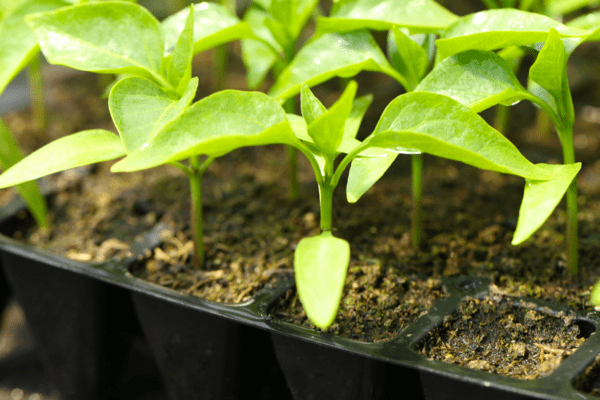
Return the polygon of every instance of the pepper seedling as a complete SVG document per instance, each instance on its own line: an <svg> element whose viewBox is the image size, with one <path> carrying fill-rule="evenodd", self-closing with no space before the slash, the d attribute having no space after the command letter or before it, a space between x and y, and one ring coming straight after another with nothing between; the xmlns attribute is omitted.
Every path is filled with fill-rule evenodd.
<svg viewBox="0 0 600 400"><path fill-rule="evenodd" d="M96 73L125 74L131 76L114 84L109 97L109 107L123 144L119 148L106 132L96 131L82 133L81 137L88 137L93 143L100 142L115 144L93 154L82 152L65 158L64 167L55 164L54 171L80 165L112 159L134 151L167 124L180 116L194 99L198 83L197 78L191 78L191 61L193 55L227 42L244 38L258 38L246 22L241 21L224 7L213 3L198 3L169 17L161 23L143 7L132 3L108 1L100 3L88 3L30 15L26 19L36 36L42 51L49 62ZM209 158L201 162L197 157L192 157L187 165L175 164L189 176L192 189L192 200L195 205L194 228L196 249L193 262L198 266L203 264L203 242L201 204L201 178L213 159ZM69 140L78 141L77 133L60 145L67 149Z"/></svg>
<svg viewBox="0 0 600 400"><path fill-rule="evenodd" d="M441 39L436 42L443 59L416 89L448 95L478 112L497 104L511 105L521 100L529 100L548 114L558 134L563 151L564 164L574 163L573 131L574 119L573 105L567 77L567 61L569 56L581 42L597 39L598 34L594 31L565 26L545 16L516 10L503 10L482 12L463 18L445 32ZM539 51L535 62L529 70L529 91L522 87L506 62L491 50L517 45L522 46L532 46ZM567 264L572 276L578 275L577 200L577 188L574 180L567 192ZM516 236L512 243L521 243L525 238Z"/></svg>
<svg viewBox="0 0 600 400"><path fill-rule="evenodd" d="M361 142L355 139L356 133L365 104L366 99L358 98L351 107L357 84L351 82L337 102L328 110L319 102L306 85L302 86L301 94L303 119L288 115L295 133L306 147L298 147L312 163L319 189L322 235L301 240L296 250L294 266L299 297L308 316L317 327L325 329L333 322L341 296L349 260L349 243L332 235L332 195L345 168L355 159L365 157L374 158L385 157L389 151L409 153L423 152L463 162L481 168L526 177L526 185L531 188L520 209L519 226L515 235L531 235L539 225L537 221L548 217L579 170L581 165L534 165L525 159L512 144L470 109L445 96L435 94L414 92L399 96L388 105L373 133ZM346 154L338 164L334 165L337 155Z"/></svg>

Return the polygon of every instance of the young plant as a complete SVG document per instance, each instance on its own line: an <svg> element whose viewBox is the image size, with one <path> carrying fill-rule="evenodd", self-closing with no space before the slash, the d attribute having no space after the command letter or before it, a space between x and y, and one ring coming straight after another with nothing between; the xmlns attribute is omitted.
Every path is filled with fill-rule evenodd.
<svg viewBox="0 0 600 400"><path fill-rule="evenodd" d="M595 32L565 26L545 16L514 10L494 10L465 17L446 30L441 39L436 42L442 60L416 89L448 95L478 112L497 104L510 105L524 99L533 102L548 114L557 132L563 151L564 164L575 163L573 140L574 110L567 75L567 61L569 56L578 45L597 36ZM535 62L529 72L529 91L522 87L504 60L490 51L506 46L534 46L539 52ZM577 205L577 188L574 180L567 192L567 265L573 277L578 275ZM544 43L541 48L535 43ZM473 49L478 51L462 52Z"/></svg>
<svg viewBox="0 0 600 400"><path fill-rule="evenodd" d="M318 18L315 38L304 47L279 77L270 93L281 98L287 98L296 94L302 82L312 86L336 76L352 77L362 70L382 72L397 80L407 91L413 91L428 69L431 58L434 35L459 18L433 1L409 0L348 0L335 3L329 17ZM368 176L371 184L378 180L393 162L398 154L388 153L386 157L358 159L352 163L347 191L347 197L350 202L356 202L369 187L364 178ZM421 237L422 155L414 153L411 157L413 178L412 243L415 248L419 248ZM367 29L388 31L388 46L389 62ZM408 31L418 34L408 36Z"/></svg>
<svg viewBox="0 0 600 400"><path fill-rule="evenodd" d="M312 163L319 188L322 233L318 236L302 239L296 249L294 260L297 290L307 315L317 327L325 329L333 322L341 296L349 261L350 248L348 242L332 235L332 195L345 168L355 159L385 157L390 151L408 153L423 152L464 162L477 167L521 176L526 179L526 187L515 237L528 237L542 224L556 206L579 169L581 165L534 165L527 161L509 141L483 121L477 114L448 97L429 93L408 93L393 100L384 111L374 132L362 142L355 139L358 125L371 99L360 98L353 102L357 84L351 82L337 102L328 111L315 97L306 85L302 86L301 94L303 119L288 115L295 133L305 146L298 147ZM335 161L342 153L346 154L336 166Z"/></svg>
<svg viewBox="0 0 600 400"><path fill-rule="evenodd" d="M132 3L110 1L106 2L83 4L31 15L26 20L35 33L40 47L50 63L64 65L77 69L99 73L126 74L131 77L115 83L109 98L110 111L123 143L122 148L111 146L96 154L79 154L65 158L64 167L69 168L75 164L79 165L112 159L135 151L164 126L181 116L195 96L198 82L197 78L191 78L191 61L193 55L230 41L249 37L256 38L249 25L228 12L225 7L212 3L200 3L167 18L161 23L144 8ZM203 244L201 204L201 177L214 158L210 157L202 162L196 157L190 157L188 165L176 163L190 178L195 213L192 225L197 239L194 264L200 267L203 263ZM113 143L105 131L93 131L71 136L60 145L67 148L71 139L77 144L81 137L90 138L92 144L99 140L108 143ZM60 162L54 169L63 169Z"/></svg>

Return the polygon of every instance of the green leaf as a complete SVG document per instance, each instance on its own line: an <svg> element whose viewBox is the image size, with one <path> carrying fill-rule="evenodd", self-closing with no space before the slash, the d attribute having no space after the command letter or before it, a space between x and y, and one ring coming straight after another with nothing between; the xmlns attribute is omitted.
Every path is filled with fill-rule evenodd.
<svg viewBox="0 0 600 400"><path fill-rule="evenodd" d="M296 146L298 142L292 131L281 106L276 100L262 93L225 90L205 98L189 107L179 118L168 124L147 144L114 165L112 170L116 172L132 171L144 169L188 158L195 155L206 154L214 157L221 156L239 147L278 143Z"/></svg>
<svg viewBox="0 0 600 400"><path fill-rule="evenodd" d="M167 93L153 82L144 78L130 77L121 80L114 85L109 96L109 107L112 118L118 130L128 154L139 149L156 135L162 127L181 115L192 101L195 95L198 83L198 78L191 79L183 96L178 100Z"/></svg>
<svg viewBox="0 0 600 400"><path fill-rule="evenodd" d="M319 328L325 329L331 325L335 318L341 298L350 258L350 245L345 240L333 237L331 232L323 232L321 235L303 239L299 242L294 255L294 266L297 291L305 311L310 320Z"/></svg>
<svg viewBox="0 0 600 400"><path fill-rule="evenodd" d="M447 29L436 43L438 50L438 56L440 60L467 50L495 50L511 46L530 45L545 41L550 28L554 28L563 37L587 37L591 32L575 28L568 27L548 17L538 14L512 9L496 9L471 14L461 18Z"/></svg>
<svg viewBox="0 0 600 400"><path fill-rule="evenodd" d="M592 13L586 14L572 20L565 24L570 27L588 30L595 30L600 28L600 12L597 11Z"/></svg>
<svg viewBox="0 0 600 400"><path fill-rule="evenodd" d="M47 210L45 201L39 190L38 184L34 181L29 181L19 185L17 189L21 197L26 203L39 226L47 226ZM0 169L6 170L21 160L23 157L22 153L14 139L11 132L2 119L0 119Z"/></svg>
<svg viewBox="0 0 600 400"><path fill-rule="evenodd" d="M97 129L84 131L66 136L51 142L28 156L0 175L0 188L10 187L20 183L36 179L57 172L81 166L114 159L125 155L125 149L118 136L109 131Z"/></svg>
<svg viewBox="0 0 600 400"><path fill-rule="evenodd" d="M326 113L327 110L316 96L312 92L308 86L302 83L301 90L301 109L302 115L306 123L309 124Z"/></svg>
<svg viewBox="0 0 600 400"><path fill-rule="evenodd" d="M422 92L413 92L398 97L391 102L384 111L373 134L367 139L371 146L393 149L399 146L406 148L413 148L425 153L458 161L483 169L507 173L527 178L542 180L552 179L552 175L528 161L508 139L488 125L479 115L465 106L446 96Z"/></svg>
<svg viewBox="0 0 600 400"><path fill-rule="evenodd" d="M543 47L529 71L529 78L541 86L556 99L562 98L562 90L564 86L564 82L567 57L565 53L565 47L557 31L552 28Z"/></svg>
<svg viewBox="0 0 600 400"><path fill-rule="evenodd" d="M346 189L346 196L349 203L354 203L359 200L361 196L377 182L389 168L395 160L399 153L388 152L383 157L359 157L354 159L350 167Z"/></svg>
<svg viewBox="0 0 600 400"><path fill-rule="evenodd" d="M542 164L537 164L538 167L543 169L555 176L552 180L546 180L542 181L529 179L526 180L524 194L519 213L519 217L515 233L511 244L516 245L521 243L531 236L548 218L563 197L570 184L575 178L581 167L581 163L575 164L556 165Z"/></svg>
<svg viewBox="0 0 600 400"><path fill-rule="evenodd" d="M27 64L38 51L37 42L37 38L25 23L24 19L26 15L39 12L52 10L69 5L65 1L57 0L27 0L21 2L15 8L11 9L9 13L5 14L0 22L0 42L3 44L0 47L0 79L0 93L2 93L8 84Z"/></svg>
<svg viewBox="0 0 600 400"><path fill-rule="evenodd" d="M344 139L354 139L358 133L360 125L367 110L371 104L373 100L373 96L369 94L355 99L353 103L351 111L349 117L346 119L344 127L344 133L343 135Z"/></svg>
<svg viewBox="0 0 600 400"><path fill-rule="evenodd" d="M428 56L426 50L410 38L399 29L395 27L390 32L390 39L388 46L390 56L390 60L392 64L399 73L405 77L409 87L404 88L408 91L412 91L419 83L425 74L429 66Z"/></svg>
<svg viewBox="0 0 600 400"><path fill-rule="evenodd" d="M269 71L274 66L283 50L265 23L265 21L268 16L267 12L255 6L251 6L246 13L243 18L251 27L256 36L261 38L265 42L270 44L270 46L258 40L248 39L242 41L242 58L247 70L247 81L249 89L255 89L261 85Z"/></svg>
<svg viewBox="0 0 600 400"><path fill-rule="evenodd" d="M305 83L310 87L326 81L335 76L346 77L351 77L363 70L374 71L385 73L398 80L401 84L406 85L406 79L393 69L370 33L366 31L357 31L341 34L326 34L304 46L292 61L281 73L270 91L270 95L285 99L289 98L299 93L301 84Z"/></svg>
<svg viewBox="0 0 600 400"><path fill-rule="evenodd" d="M560 118L562 122L572 126L575 118L573 106L567 76L567 62L570 51L565 48L565 44L554 29L551 30L543 47L537 57L529 72L530 86L530 90L547 103L557 114Z"/></svg>
<svg viewBox="0 0 600 400"><path fill-rule="evenodd" d="M361 29L384 30L389 30L393 27L408 27L412 33L434 33L444 29L454 22L458 17L432 0L350 0L338 2L334 7L329 18L318 18L317 27L317 33L334 32L343 32Z"/></svg>
<svg viewBox="0 0 600 400"><path fill-rule="evenodd" d="M167 78L173 87L178 88L183 82L187 82L191 77L191 65L193 54L193 31L194 15L193 8L191 7L184 27L179 38L176 43L172 53L168 59L167 71Z"/></svg>
<svg viewBox="0 0 600 400"><path fill-rule="evenodd" d="M270 14L278 21L286 26L290 36L295 41L299 36L308 19L309 19L315 7L318 3L318 0L271 0Z"/></svg>
<svg viewBox="0 0 600 400"><path fill-rule="evenodd" d="M308 128L307 126L308 133L323 155L333 158L336 154L344 135L344 129L345 123L350 114L357 88L356 81L351 81L347 86L343 93L336 103L326 112L309 123L307 119Z"/></svg>
<svg viewBox="0 0 600 400"><path fill-rule="evenodd" d="M222 44L237 40L255 36L247 23L242 21L230 12L223 6L219 4L207 2L203 2L193 5L194 13L194 29L193 40L194 44L193 48L194 54L196 54ZM165 47L168 52L174 47L185 25L191 9L187 8L165 19L162 23L165 36Z"/></svg>
<svg viewBox="0 0 600 400"><path fill-rule="evenodd" d="M531 98L531 94L521 85L509 66L504 59L492 52L487 51L471 50L450 57L437 64L434 68L414 90L441 94L450 97L477 112L482 111L497 104L510 105L519 100Z"/></svg>
<svg viewBox="0 0 600 400"><path fill-rule="evenodd" d="M41 49L49 62L66 66L76 69L101 73L134 74L158 81L164 80L160 76L164 47L164 39L161 25L146 9L133 3L119 2L103 2L101 3L91 3L67 7L51 12L47 12L29 16L25 19L37 35Z"/></svg>
<svg viewBox="0 0 600 400"><path fill-rule="evenodd" d="M586 7L597 7L598 3L597 0L553 0L548 2L547 11L549 15L563 16Z"/></svg>

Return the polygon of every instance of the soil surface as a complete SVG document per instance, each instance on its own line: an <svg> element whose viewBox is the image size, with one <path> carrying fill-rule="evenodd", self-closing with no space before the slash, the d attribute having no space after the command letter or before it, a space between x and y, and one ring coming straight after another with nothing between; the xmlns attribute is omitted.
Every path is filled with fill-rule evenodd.
<svg viewBox="0 0 600 400"><path fill-rule="evenodd" d="M442 326L428 334L424 340L419 343L417 350L428 358L522 379L534 379L548 375L556 369L564 359L573 353L586 339L582 336L573 316L562 313L553 313L549 310L540 310L535 304L527 303L517 304L513 298L494 293L483 299L465 298L455 313L446 317Z"/></svg>

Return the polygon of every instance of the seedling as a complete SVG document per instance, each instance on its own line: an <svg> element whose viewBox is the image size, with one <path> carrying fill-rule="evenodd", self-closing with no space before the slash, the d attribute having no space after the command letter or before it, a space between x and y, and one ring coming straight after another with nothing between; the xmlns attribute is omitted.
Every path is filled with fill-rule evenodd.
<svg viewBox="0 0 600 400"><path fill-rule="evenodd" d="M44 54L50 63L59 64L86 71L114 74L127 74L131 76L113 86L109 100L110 110L122 140L122 147L116 146L114 139L104 131L93 131L69 136L59 145L67 149L71 140L76 148L81 138L88 138L91 143L113 143L108 147L89 154L84 151L63 158L65 162L54 165L54 172L77 165L83 165L115 158L136 150L165 125L179 117L191 103L196 93L198 80L191 77L191 60L193 55L230 41L245 38L257 38L247 24L228 12L225 7L212 3L201 3L173 15L161 23L144 8L135 4L123 2L104 2L72 6L28 16L27 21L34 32ZM195 265L203 265L203 242L201 204L201 177L214 158L210 157L202 162L196 157L191 157L188 164L175 163L188 175L192 189L192 201L195 205L196 214L192 220L196 238Z"/></svg>
<svg viewBox="0 0 600 400"><path fill-rule="evenodd" d="M596 32L565 26L545 16L514 10L493 10L465 17L447 29L441 39L437 41L441 61L416 89L448 95L478 112L497 104L510 105L524 99L531 101L549 115L558 134L563 150L564 164L574 164L573 132L574 114L566 67L568 57L579 44L597 37ZM529 72L529 92L521 86L510 68L502 58L486 50L494 50L508 46L532 46L539 50L537 58ZM577 190L575 180L567 192L567 265L573 277L578 275L577 204ZM521 243L525 238L515 236L513 244ZM544 42L543 47L535 44ZM462 52L470 49L478 51Z"/></svg>
<svg viewBox="0 0 600 400"><path fill-rule="evenodd" d="M341 296L349 260L350 246L343 240L332 235L332 195L345 168L355 159L385 157L390 151L408 153L423 152L464 162L477 167L525 177L527 190L521 208L516 236L530 236L554 209L579 169L581 165L534 165L527 161L509 141L488 125L474 112L445 96L427 93L409 93L398 97L388 105L373 133L362 142L355 139L358 126L370 99L361 97L352 103L356 90L356 84L351 82L337 102L328 111L315 97L306 85L302 86L301 94L303 119L293 116L288 116L296 135L306 147L298 147L312 163L319 189L321 213L321 235L301 240L296 250L294 264L298 293L307 315L316 326L325 329L333 322ZM333 163L342 152L346 154L338 164Z"/></svg>

